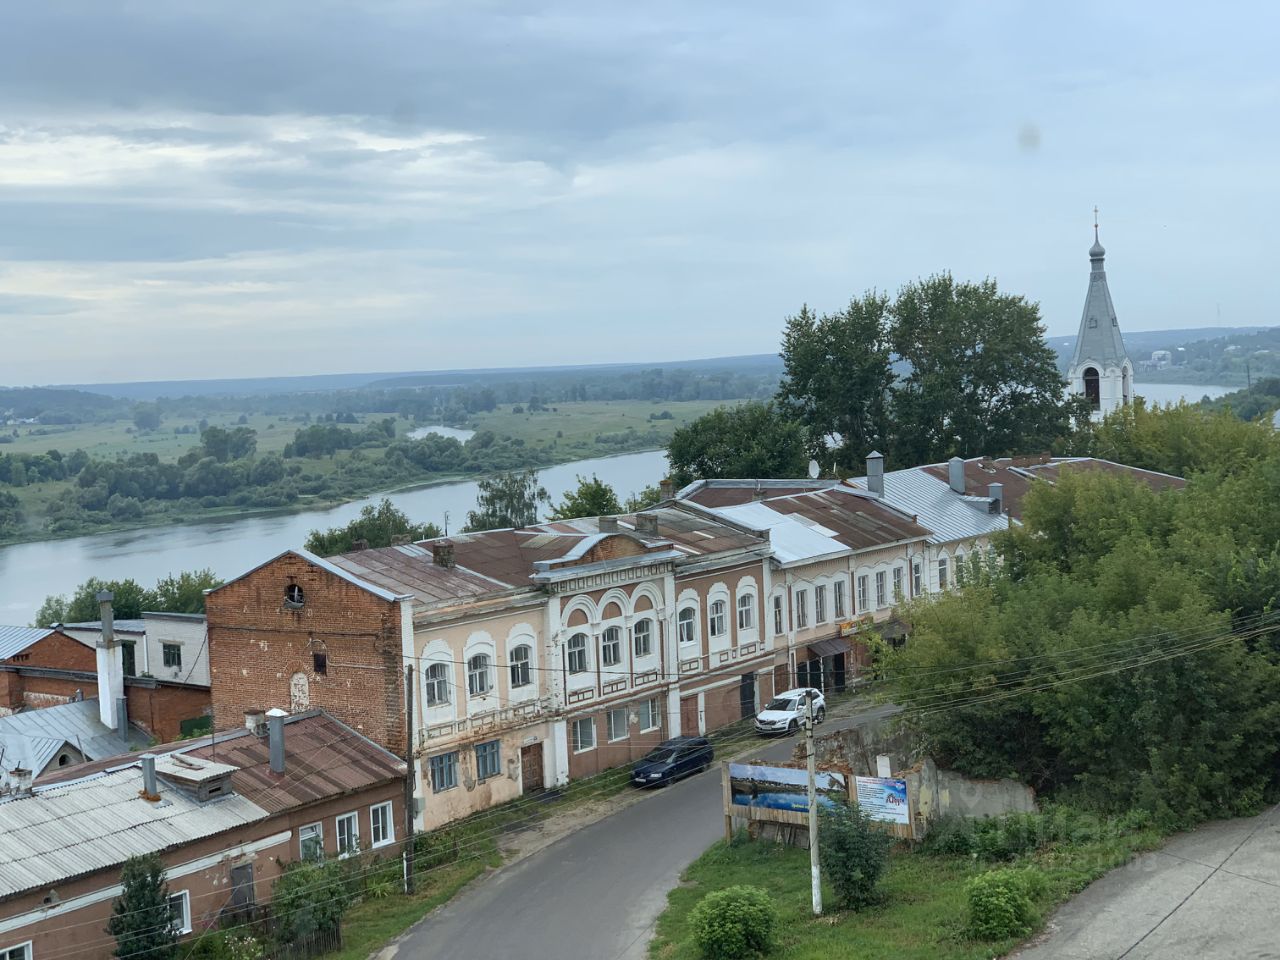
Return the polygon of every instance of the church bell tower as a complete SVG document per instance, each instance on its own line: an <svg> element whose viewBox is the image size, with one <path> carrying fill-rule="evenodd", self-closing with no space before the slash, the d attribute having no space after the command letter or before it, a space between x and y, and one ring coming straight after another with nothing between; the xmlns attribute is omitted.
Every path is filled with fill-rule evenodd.
<svg viewBox="0 0 1280 960"><path fill-rule="evenodd" d="M1070 391L1087 397L1097 415L1104 415L1132 402L1133 365L1127 355L1108 287L1104 265L1105 251L1098 239L1097 211L1095 207L1095 241L1089 251L1091 271L1080 327L1067 377Z"/></svg>

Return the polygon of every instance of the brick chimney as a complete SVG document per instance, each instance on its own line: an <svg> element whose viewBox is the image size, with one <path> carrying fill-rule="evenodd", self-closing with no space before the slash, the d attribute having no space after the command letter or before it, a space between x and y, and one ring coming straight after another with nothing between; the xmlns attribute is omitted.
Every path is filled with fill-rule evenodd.
<svg viewBox="0 0 1280 960"><path fill-rule="evenodd" d="M351 549L353 552L369 550L369 544L367 539L357 539L352 541Z"/></svg>
<svg viewBox="0 0 1280 960"><path fill-rule="evenodd" d="M453 540L445 539L440 539L432 542L432 553L434 565L449 569L455 567L455 553Z"/></svg>
<svg viewBox="0 0 1280 960"><path fill-rule="evenodd" d="M657 514L651 513L640 513L636 515L635 524L636 533L654 536L658 535L658 518Z"/></svg>
<svg viewBox="0 0 1280 960"><path fill-rule="evenodd" d="M660 496L662 500L668 500L673 498L675 494L675 490L674 481L669 478L662 478L659 483Z"/></svg>
<svg viewBox="0 0 1280 960"><path fill-rule="evenodd" d="M127 731L120 728L120 713L116 703L125 696L121 644L115 639L112 603L113 593L105 590L97 594L100 612L101 635L96 647L99 710L101 723L123 735Z"/></svg>
<svg viewBox="0 0 1280 960"><path fill-rule="evenodd" d="M617 533L619 529L617 517L612 516L603 516L598 518L598 527L600 532L606 534Z"/></svg>

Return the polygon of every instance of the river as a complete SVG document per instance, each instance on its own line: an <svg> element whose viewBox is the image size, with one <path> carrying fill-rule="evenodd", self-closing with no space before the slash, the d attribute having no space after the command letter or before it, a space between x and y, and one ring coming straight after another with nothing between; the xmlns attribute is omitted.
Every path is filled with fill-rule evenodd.
<svg viewBox="0 0 1280 960"><path fill-rule="evenodd" d="M133 578L147 587L171 573L208 567L223 577L232 577L288 548L300 547L312 529L346 525L364 505L382 499L382 493L336 507L291 513L254 515L0 547L0 624L28 624L48 594L69 592L93 575L107 579ZM666 471L663 451L648 452L578 461L541 470L540 479L555 502L576 485L576 476L596 474L623 498L657 482ZM456 530L475 503L477 488L474 481L439 484L386 495L412 519ZM1220 396L1232 389L1227 387L1136 383L1137 394L1158 403ZM433 432L465 441L472 431L443 427L425 427L413 432L414 437Z"/></svg>

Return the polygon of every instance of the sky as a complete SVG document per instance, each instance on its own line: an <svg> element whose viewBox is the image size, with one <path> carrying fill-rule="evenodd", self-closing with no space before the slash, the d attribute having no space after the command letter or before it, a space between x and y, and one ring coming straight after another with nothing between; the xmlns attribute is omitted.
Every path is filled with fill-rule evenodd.
<svg viewBox="0 0 1280 960"><path fill-rule="evenodd" d="M988 277L1039 304L1050 335L1075 333L1085 292L1095 204L1121 329L1275 324L1280 288L1275 259L1280 78L1274 54L1280 11L1272 5L1118 3L606 2L227 0L205 4L65 0L7 6L0 54L0 384L93 382L668 360L777 351L783 320L807 302L819 311L947 269L962 280Z"/></svg>

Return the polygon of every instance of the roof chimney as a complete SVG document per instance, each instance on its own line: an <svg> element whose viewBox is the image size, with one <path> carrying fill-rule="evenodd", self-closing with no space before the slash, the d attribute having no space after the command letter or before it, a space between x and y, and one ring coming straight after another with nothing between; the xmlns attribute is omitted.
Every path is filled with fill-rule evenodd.
<svg viewBox="0 0 1280 960"><path fill-rule="evenodd" d="M455 552L453 540L445 539L432 540L432 554L434 564L443 568L449 569L455 567Z"/></svg>
<svg viewBox="0 0 1280 960"><path fill-rule="evenodd" d="M287 715L283 711L273 710L268 713L268 734L270 766L273 773L283 774L286 768L285 757L285 741L284 720Z"/></svg>
<svg viewBox="0 0 1280 960"><path fill-rule="evenodd" d="M675 494L675 489L674 482L670 477L660 479L659 486L661 500L668 500L673 498Z"/></svg>
<svg viewBox="0 0 1280 960"><path fill-rule="evenodd" d="M244 712L245 723L244 724L246 729L259 736L263 734L266 724L266 714L262 709L256 708L251 708Z"/></svg>
<svg viewBox="0 0 1280 960"><path fill-rule="evenodd" d="M658 535L658 518L657 514L651 513L641 513L636 515L635 522L635 528L638 533L654 536Z"/></svg>
<svg viewBox="0 0 1280 960"><path fill-rule="evenodd" d="M356 539L352 541L351 550L352 552L361 551L369 550L369 544L368 539Z"/></svg>
<svg viewBox="0 0 1280 960"><path fill-rule="evenodd" d="M965 476L964 472L965 462L961 457L956 456L951 458L948 463L949 483L951 490L958 494L964 495L965 491Z"/></svg>
<svg viewBox="0 0 1280 960"><path fill-rule="evenodd" d="M598 518L598 525L600 533L617 533L619 528L617 518L613 516L602 516Z"/></svg>
<svg viewBox="0 0 1280 960"><path fill-rule="evenodd" d="M878 498L884 496L884 456L877 451L874 450L866 456L866 482L869 493Z"/></svg>
<svg viewBox="0 0 1280 960"><path fill-rule="evenodd" d="M156 773L156 755L148 753L140 757L143 780L142 798L153 802L159 799L158 783Z"/></svg>
<svg viewBox="0 0 1280 960"><path fill-rule="evenodd" d="M32 786L33 774L31 770L20 767L15 767L10 772L10 778L14 794L18 796L29 796L32 792Z"/></svg>
<svg viewBox="0 0 1280 960"><path fill-rule="evenodd" d="M112 607L113 593L103 590L97 594L100 612L101 636L95 648L98 686L99 718L102 724L122 734L127 730L127 725L120 727L120 714L117 707L117 701L124 696L123 661L121 647L114 635L113 612Z"/></svg>
<svg viewBox="0 0 1280 960"><path fill-rule="evenodd" d="M767 496L766 492L762 487L757 484L757 486L753 488L751 498L753 502L757 502L765 500Z"/></svg>
<svg viewBox="0 0 1280 960"><path fill-rule="evenodd" d="M1003 510L1003 485L997 482L989 483L988 492L990 500L990 512L993 514L1000 514Z"/></svg>
<svg viewBox="0 0 1280 960"><path fill-rule="evenodd" d="M122 736L127 737L128 731L128 699L122 696L115 701L115 710L116 722L114 729Z"/></svg>

